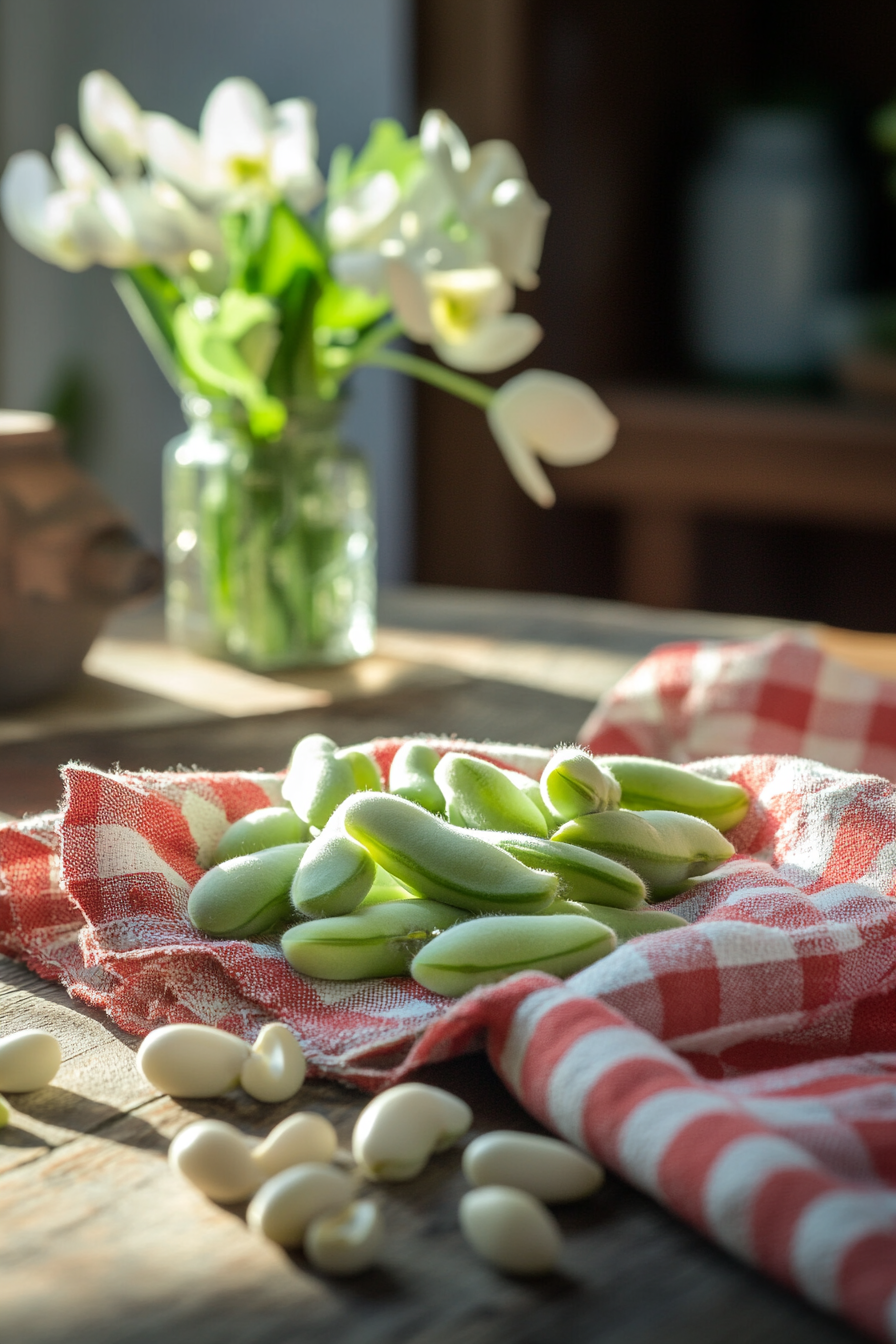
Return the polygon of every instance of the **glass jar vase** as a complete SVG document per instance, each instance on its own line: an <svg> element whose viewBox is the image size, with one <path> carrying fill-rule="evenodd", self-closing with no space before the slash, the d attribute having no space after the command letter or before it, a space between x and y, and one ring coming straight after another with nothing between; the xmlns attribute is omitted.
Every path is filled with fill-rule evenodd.
<svg viewBox="0 0 896 1344"><path fill-rule="evenodd" d="M344 403L316 401L292 403L287 424L276 442L253 438L239 404L192 395L183 400L189 430L166 445L163 484L166 569L166 622L170 641L205 655L227 659L257 671L313 664L339 664L370 653L374 641L376 592L373 505L370 477L363 457L340 438Z"/></svg>

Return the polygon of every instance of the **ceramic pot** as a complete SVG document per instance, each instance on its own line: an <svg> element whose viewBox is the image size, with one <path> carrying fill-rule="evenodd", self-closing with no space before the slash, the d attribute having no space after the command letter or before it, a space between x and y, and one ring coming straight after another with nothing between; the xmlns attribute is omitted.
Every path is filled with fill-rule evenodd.
<svg viewBox="0 0 896 1344"><path fill-rule="evenodd" d="M64 688L78 676L82 661L110 610L132 599L157 592L161 585L161 561L138 543L124 514L64 454L62 433L49 416L30 412L0 411L0 710L29 705Z"/></svg>

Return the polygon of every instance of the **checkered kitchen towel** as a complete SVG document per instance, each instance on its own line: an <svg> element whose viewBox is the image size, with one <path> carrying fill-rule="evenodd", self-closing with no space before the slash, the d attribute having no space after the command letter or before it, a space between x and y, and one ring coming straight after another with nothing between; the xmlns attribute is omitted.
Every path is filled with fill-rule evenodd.
<svg viewBox="0 0 896 1344"><path fill-rule="evenodd" d="M209 1020L252 1038L262 1022L280 1016L298 1031L316 1070L373 1088L398 1080L419 1065L485 1045L500 1075L534 1116L584 1147L732 1252L880 1339L896 1340L896 797L888 781L792 757L745 755L706 761L702 771L742 782L754 799L749 814L731 835L738 856L671 903L690 926L636 940L566 982L527 973L451 1003L398 979L361 987L308 981L289 972L274 942L230 943L200 939L182 917L187 894L200 871L197 862L230 820L277 794L274 779L240 775L108 775L70 766L65 814L0 829L0 947L108 1010L119 1023L139 1033L165 1020ZM513 754L494 745L481 753L537 774L546 753ZM398 744L374 744L384 767Z"/></svg>

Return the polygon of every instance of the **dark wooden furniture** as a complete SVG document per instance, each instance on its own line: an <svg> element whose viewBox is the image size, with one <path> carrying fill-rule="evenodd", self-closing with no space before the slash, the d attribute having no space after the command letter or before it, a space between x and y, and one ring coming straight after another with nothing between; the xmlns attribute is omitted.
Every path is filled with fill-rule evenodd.
<svg viewBox="0 0 896 1344"><path fill-rule="evenodd" d="M382 1267L350 1281L324 1280L302 1260L248 1235L240 1209L220 1209L169 1173L164 1153L171 1135L196 1115L221 1116L258 1135L293 1109L311 1108L331 1116L345 1145L363 1097L334 1083L309 1082L294 1103L262 1108L240 1093L212 1103L181 1104L152 1092L132 1067L137 1041L14 962L0 958L0 1034L35 1025L54 1031L63 1042L65 1062L52 1087L12 1100L17 1108L10 1126L0 1132L0 1339L31 1344L447 1344L693 1344L846 1344L859 1336L728 1257L613 1176L595 1198L559 1211L568 1244L562 1272L532 1283L504 1278L477 1261L461 1239L455 1209L465 1187L457 1148L437 1157L416 1182L379 1188L390 1236ZM54 805L58 794L57 762L72 756L104 766L163 768L185 762L211 768L280 768L297 736L317 728L346 743L384 732L444 731L551 743L572 737L590 706L589 699L508 683L459 677L450 684L422 686L331 708L160 729L74 734L0 748L0 807L15 811ZM531 641L534 637L637 657L659 638L711 633L745 633L747 623L556 600L419 592L385 602L388 624ZM426 1071L426 1078L467 1098L476 1113L476 1130L536 1126L500 1086L482 1056L470 1056Z"/></svg>

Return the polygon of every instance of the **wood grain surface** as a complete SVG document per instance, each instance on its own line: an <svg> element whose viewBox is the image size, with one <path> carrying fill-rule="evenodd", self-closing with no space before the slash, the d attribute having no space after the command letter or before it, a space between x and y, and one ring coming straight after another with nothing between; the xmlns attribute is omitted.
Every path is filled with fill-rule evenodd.
<svg viewBox="0 0 896 1344"><path fill-rule="evenodd" d="M31 1025L49 1029L62 1041L64 1063L51 1087L10 1098L13 1118L0 1135L0 1342L7 1344L428 1344L845 1344L859 1336L733 1260L613 1176L592 1199L557 1210L567 1240L561 1271L538 1281L517 1281L499 1274L475 1258L460 1236L456 1205L465 1188L458 1147L436 1157L418 1179L407 1184L374 1187L389 1231L382 1267L350 1280L327 1280L302 1259L248 1234L243 1207L219 1208L168 1170L165 1154L170 1137L196 1116L219 1116L260 1137L292 1110L311 1109L329 1116L346 1146L364 1096L333 1082L309 1081L294 1100L274 1107L256 1103L239 1091L214 1101L181 1103L154 1092L137 1073L133 1060L139 1042L10 959L0 958L0 1035ZM428 731L552 744L573 737L591 701L496 681L470 680L298 713L136 732L76 734L0 748L0 808L17 813L53 805L58 795L58 764L69 756L101 766L160 767L182 763L217 768L279 767L297 736L314 728L347 743L381 733ZM496 1127L539 1129L501 1086L481 1055L430 1068L419 1076L465 1097L476 1114L471 1136Z"/></svg>

